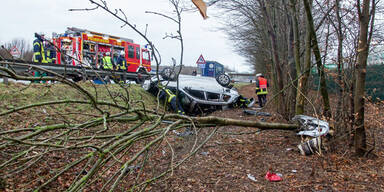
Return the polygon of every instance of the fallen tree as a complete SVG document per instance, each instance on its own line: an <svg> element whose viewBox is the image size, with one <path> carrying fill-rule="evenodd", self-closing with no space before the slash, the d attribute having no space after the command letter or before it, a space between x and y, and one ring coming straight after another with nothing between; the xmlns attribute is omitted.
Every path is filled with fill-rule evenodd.
<svg viewBox="0 0 384 192"><path fill-rule="evenodd" d="M117 94L112 85L106 85L99 87L92 84L77 84L59 75L48 77L33 77L16 74L10 68L0 67L3 75L11 79L31 81L38 80L54 80L62 83L49 86L64 86L75 91L78 95L77 99L65 99L45 101L38 100L26 105L20 106L16 105L3 107L9 109L0 111L0 117L4 120L12 121L14 117L33 111L45 111L43 116L54 120L49 122L39 121L38 125L27 125L5 126L0 129L0 146L1 152L0 167L2 178L6 183L25 182L31 182L28 186L16 188L21 191L31 186L37 190L50 189L55 186L59 186L57 190L77 191L100 186L102 190L112 191L123 185L136 190L142 190L153 181L166 176L196 153L222 126L235 126L252 127L262 130L274 129L295 130L299 126L295 124L271 123L256 121L248 121L210 116L206 117L191 117L165 113L164 109L156 111L149 109L143 100L133 100L130 86L117 85L121 92ZM182 154L174 154L175 135L171 132L182 130L186 128L192 130L195 134L190 138L195 140L193 146ZM89 114L81 118L74 117L69 114L62 114L59 109L68 108L74 113L79 105L89 106ZM20 179L24 173L38 170L35 178ZM101 89L107 90L108 99L98 96ZM164 150L167 157L160 164L156 163ZM30 65L30 67L53 74L54 72ZM127 183L126 178L135 178ZM93 94L87 86L93 87ZM65 184L57 185L57 182L61 183L65 180ZM209 130L209 135L202 130ZM153 165L158 165L154 171Z"/></svg>

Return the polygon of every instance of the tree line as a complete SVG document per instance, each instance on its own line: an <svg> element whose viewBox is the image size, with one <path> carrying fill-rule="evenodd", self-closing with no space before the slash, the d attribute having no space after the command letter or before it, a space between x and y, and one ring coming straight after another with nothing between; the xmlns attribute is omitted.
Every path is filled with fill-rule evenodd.
<svg viewBox="0 0 384 192"><path fill-rule="evenodd" d="M16 38L12 40L8 42L7 42L3 45L2 46L1 55L7 58L12 58L12 56L10 53L11 50L15 47L17 48L20 53L20 59L24 60L25 61L32 61L33 52L32 47L32 42L26 42L28 41L22 38Z"/></svg>
<svg viewBox="0 0 384 192"><path fill-rule="evenodd" d="M364 125L364 105L366 98L365 90L368 54L373 47L379 46L383 38L381 31L382 26L378 19L382 13L382 2L375 0L337 0L333 1L321 0L235 0L222 0L214 3L221 10L220 17L225 18L224 27L230 39L234 42L237 52L246 57L249 63L254 67L255 71L267 74L273 86L272 91L275 96L273 102L278 112L288 119L297 114L306 114L311 107L313 101L309 100L310 89L313 84L309 82L311 68L316 67L318 75L318 92L322 100L321 109L317 112L322 116L329 119L339 119L335 128L336 134L342 134L348 131L345 127L354 133L355 151L361 155L365 153L366 143L366 135ZM330 101L330 87L326 86L328 73L323 66L330 63L337 63L335 78L337 86L331 87L337 101L336 106L331 108Z"/></svg>
<svg viewBox="0 0 384 192"><path fill-rule="evenodd" d="M37 119L22 126L5 125L0 132L1 159L0 164L0 183L16 180L21 174L31 170L40 170L26 188L33 188L37 191L44 190L58 186L57 190L78 191L89 189L104 191L115 191L126 185L133 191L143 191L152 183L173 174L174 170L191 157L217 132L218 127L227 125L253 127L263 130L270 129L297 130L298 125L292 124L272 123L213 117L191 117L165 113L164 106L158 102L153 106L149 107L144 94L136 95L140 91L133 85L125 84L110 85L78 84L68 80L65 76L37 66L30 66L35 70L43 71L54 75L45 77L35 77L20 75L3 65L17 65L24 66L29 64L1 61L0 70L5 77L26 81L43 80L59 82L64 86L58 88L67 93L57 92L47 84L47 91L40 93L38 98L29 102L24 106L7 105L0 115L11 122L15 118L22 115L25 110L31 112L44 120ZM367 153L364 119L365 85L368 53L374 42L380 42L379 24L375 24L375 15L380 13L379 3L375 0L354 1L270 0L214 0L206 3L223 11L221 17L226 19L228 35L234 42L239 53L245 55L254 68L270 77L272 86L271 104L288 120L295 114L307 114L314 103L307 97L311 94L310 73L311 68L316 66L319 76L319 86L318 91L322 104L318 113L328 119L338 119L339 124L335 126L336 134L348 133L354 136L354 143L357 154L362 155ZM107 1L89 0L91 6L80 11L102 10L118 20L126 27L140 34L149 44L158 71L162 59L154 43L130 21L123 10L110 8ZM154 13L169 19L179 25L175 35L167 35L167 38L180 40L180 71L183 64L183 39L181 27L182 0L169 0L174 9L173 15ZM175 140L170 133L188 128L194 131L193 143L187 150L181 152L173 145ZM337 63L336 86L337 105L331 109L330 100L330 89L327 85L326 76L330 74L324 69L324 64L332 62ZM28 89L29 85L15 92L22 92ZM71 90L75 96L65 97ZM85 114L82 105L90 109ZM52 94L52 98L43 97Z"/></svg>

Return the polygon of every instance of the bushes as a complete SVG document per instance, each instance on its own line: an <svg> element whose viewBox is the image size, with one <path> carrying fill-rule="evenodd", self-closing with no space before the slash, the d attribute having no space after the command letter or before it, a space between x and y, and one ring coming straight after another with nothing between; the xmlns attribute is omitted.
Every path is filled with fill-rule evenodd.
<svg viewBox="0 0 384 192"><path fill-rule="evenodd" d="M384 100L384 65L380 64L381 65L371 65L367 66L366 81L366 92L367 96L372 98L374 100L378 99L383 100ZM327 82L327 86L329 93L336 93L336 89L338 85L336 81L337 76L336 71L329 71L326 78ZM319 85L319 78L318 74L313 74L312 77L312 88L313 90L317 90Z"/></svg>

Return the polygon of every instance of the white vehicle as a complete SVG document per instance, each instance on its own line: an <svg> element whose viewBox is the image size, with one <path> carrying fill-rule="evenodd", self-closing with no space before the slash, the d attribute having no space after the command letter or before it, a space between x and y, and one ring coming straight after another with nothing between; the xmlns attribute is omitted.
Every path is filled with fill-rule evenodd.
<svg viewBox="0 0 384 192"><path fill-rule="evenodd" d="M239 106L248 107L253 106L255 99L246 99L239 94L236 89L229 86L230 80L228 76L223 74L217 78L197 76L187 75L179 75L179 82L178 95L180 103L185 111L190 114L200 114L217 110L222 110L230 107ZM158 80L156 76L144 82L143 87L146 90L154 94L158 92L157 84L160 82L161 84L176 93L177 87L177 81L175 81L174 74L170 68L165 68L162 72ZM226 85L228 86L222 86L221 84ZM240 101L246 101L243 103Z"/></svg>
<svg viewBox="0 0 384 192"><path fill-rule="evenodd" d="M324 136L329 133L329 124L326 122L322 120L312 117L304 115L295 115L292 120L295 121L297 121L300 125L299 132L296 134L298 135L315 137Z"/></svg>

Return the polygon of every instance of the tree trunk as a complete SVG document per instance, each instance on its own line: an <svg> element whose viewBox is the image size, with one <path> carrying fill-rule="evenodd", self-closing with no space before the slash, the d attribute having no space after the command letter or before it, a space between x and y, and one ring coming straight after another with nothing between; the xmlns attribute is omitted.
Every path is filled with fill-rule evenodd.
<svg viewBox="0 0 384 192"><path fill-rule="evenodd" d="M272 55L274 66L275 72L276 70L276 75L277 85L273 86L277 86L279 91L284 89L284 85L283 74L281 65L279 57L276 36L271 20L267 11L267 8L265 4L264 0L258 0L259 3L262 11L262 13L266 21L268 30L268 34L270 39L272 50ZM285 116L286 109L285 108L285 100L284 93L282 93L279 97L279 112L280 112Z"/></svg>
<svg viewBox="0 0 384 192"><path fill-rule="evenodd" d="M312 38L312 43L313 47L312 49L315 56L318 73L320 77L320 92L322 96L323 102L323 115L326 117L331 117L331 112L329 99L324 70L324 66L322 64L320 50L319 50L317 38L316 33L314 26L313 18L312 16L310 2L309 4L308 0L303 0L306 14Z"/></svg>
<svg viewBox="0 0 384 192"><path fill-rule="evenodd" d="M309 75L310 77L311 61L311 52L312 42L311 44L312 35L310 31L310 26L307 19L306 24L306 30L305 41L304 64L303 73L304 73L299 80L298 86L301 87L300 94L298 94L296 109L296 114L304 114L305 110L304 108L305 106L305 95L307 91L308 86L307 86Z"/></svg>
<svg viewBox="0 0 384 192"><path fill-rule="evenodd" d="M304 104L305 98L303 94L304 94L305 84L303 84L303 80L304 76L302 76L301 64L300 59L300 40L298 22L296 4L296 0L290 0L292 23L294 39L293 50L296 69L296 76L299 77L297 85L296 99L295 108L295 115L304 114Z"/></svg>
<svg viewBox="0 0 384 192"><path fill-rule="evenodd" d="M360 156L364 155L366 147L366 134L364 124L364 106L365 84L366 72L367 60L369 48L368 36L370 16L370 0L363 0L363 6L360 5L360 0L357 0L357 7L359 15L360 31L357 54L356 76L354 101L355 125L354 145L356 154Z"/></svg>
<svg viewBox="0 0 384 192"><path fill-rule="evenodd" d="M337 21L337 28L335 29L337 33L338 42L337 57L337 81L338 87L336 88L337 100L336 112L335 119L342 119L342 108L344 97L344 84L342 80L342 72L344 67L343 60L343 42L342 23L340 13L341 9L340 8L340 0L336 0L335 5L335 9ZM345 131L343 130L336 130L336 132L340 132L341 133ZM340 126L335 126L338 127L342 127ZM337 124L341 125L340 123Z"/></svg>
<svg viewBox="0 0 384 192"><path fill-rule="evenodd" d="M288 62L288 66L290 73L290 77L289 75L288 81L292 81L296 79L297 79L299 73L297 73L297 66L298 64L300 69L300 61L297 61L295 53L296 52L296 48L300 48L295 43L298 43L298 41L296 42L297 38L295 33L299 31L298 30L297 21L294 21L296 17L293 14L290 8L285 4L284 3L284 7L286 11L287 23L289 27L289 31L287 33L288 39L287 37ZM295 111L296 105L297 92L298 86L297 88L298 81L293 81L294 86L291 86L288 93L289 109L289 117L293 117L296 113Z"/></svg>
<svg viewBox="0 0 384 192"><path fill-rule="evenodd" d="M299 125L297 124L276 123L271 123L267 122L257 121L242 120L236 119L224 118L212 116L209 116L205 117L196 117L190 118L197 122L203 124L214 124L217 126L222 126L229 125L236 126L249 127L253 127L264 130L295 130L299 128ZM172 115L167 116L172 118Z"/></svg>

